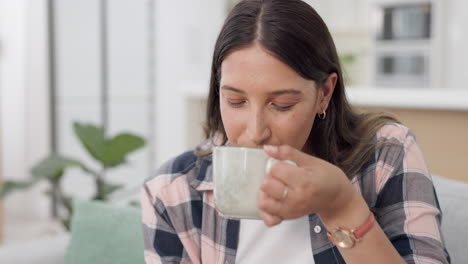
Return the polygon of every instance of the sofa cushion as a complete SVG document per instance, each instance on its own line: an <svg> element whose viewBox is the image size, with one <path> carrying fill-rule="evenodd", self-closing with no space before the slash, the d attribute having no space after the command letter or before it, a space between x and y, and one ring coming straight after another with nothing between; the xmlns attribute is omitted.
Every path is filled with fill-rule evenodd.
<svg viewBox="0 0 468 264"><path fill-rule="evenodd" d="M143 240L141 226L141 218L140 209L128 207L119 207L102 202L74 200L74 214L71 225L71 240L65 256L65 264L97 263L102 264L111 263L115 264L120 263L144 263L143 250Z"/></svg>
<svg viewBox="0 0 468 264"><path fill-rule="evenodd" d="M468 229L465 227L468 222L468 184L435 176L433 178L434 184L442 212L442 230L444 237L446 246L451 256L452 263L466 263L466 249L468 245Z"/></svg>
<svg viewBox="0 0 468 264"><path fill-rule="evenodd" d="M66 246L67 246L70 238L68 233L65 233L57 235L44 237L26 242L21 242L0 246L0 263L5 264L32 264L30 263L39 264L63 264Z"/></svg>

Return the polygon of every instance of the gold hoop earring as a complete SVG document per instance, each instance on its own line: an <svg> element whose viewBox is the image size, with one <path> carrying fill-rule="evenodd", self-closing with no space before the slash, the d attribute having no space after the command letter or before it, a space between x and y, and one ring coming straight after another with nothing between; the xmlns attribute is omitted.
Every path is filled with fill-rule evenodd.
<svg viewBox="0 0 468 264"><path fill-rule="evenodd" d="M318 114L319 119L324 120L326 117L326 111L325 110L320 114Z"/></svg>

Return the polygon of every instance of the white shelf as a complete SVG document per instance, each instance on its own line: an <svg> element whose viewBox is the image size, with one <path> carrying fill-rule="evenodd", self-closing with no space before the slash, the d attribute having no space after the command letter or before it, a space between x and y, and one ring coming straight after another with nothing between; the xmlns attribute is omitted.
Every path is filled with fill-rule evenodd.
<svg viewBox="0 0 468 264"><path fill-rule="evenodd" d="M387 107L396 108L427 109L452 110L468 110L468 90L454 89L445 89L441 88L437 89L421 88L366 88L352 87L347 89L348 98L351 104L359 106Z"/></svg>
<svg viewBox="0 0 468 264"><path fill-rule="evenodd" d="M376 50L381 51L413 51L411 52L418 51L423 51L427 50L431 48L431 40L429 39L419 39L417 40L376 40L375 42L376 48L375 46Z"/></svg>

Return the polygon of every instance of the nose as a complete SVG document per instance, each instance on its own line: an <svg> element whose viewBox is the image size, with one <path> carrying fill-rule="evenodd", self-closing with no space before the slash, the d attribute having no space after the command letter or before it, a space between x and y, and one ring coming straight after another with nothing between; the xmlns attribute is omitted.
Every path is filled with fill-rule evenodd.
<svg viewBox="0 0 468 264"><path fill-rule="evenodd" d="M269 128L268 121L264 115L261 110L258 110L251 114L247 127L247 135L250 141L257 146L260 146L266 143L269 138L270 138L271 134L271 129Z"/></svg>

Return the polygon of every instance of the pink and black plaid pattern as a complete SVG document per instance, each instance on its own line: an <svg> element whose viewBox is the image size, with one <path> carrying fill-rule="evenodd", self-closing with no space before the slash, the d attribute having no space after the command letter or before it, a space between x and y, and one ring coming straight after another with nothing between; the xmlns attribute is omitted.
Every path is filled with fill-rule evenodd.
<svg viewBox="0 0 468 264"><path fill-rule="evenodd" d="M145 247L144 252L146 263L235 263L240 224L238 220L225 218L214 208L213 193L211 156L199 157L195 156L193 151L189 151L165 163L156 174L145 182L141 198L144 241ZM377 142L384 144L353 179L353 183L363 196L375 216L377 221L401 256L409 263L450 263L450 259L444 245L440 229L441 213L431 178L421 152L415 141L414 135L404 126L391 123L381 128L374 139ZM310 226L309 230L315 263L345 263L336 247L329 241L325 232L315 234L314 227L318 225L325 229L318 216L312 213L309 217ZM207 140L204 147L210 144Z"/></svg>

